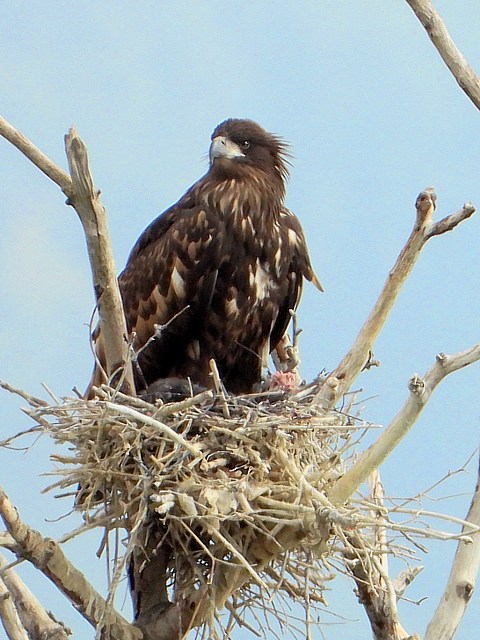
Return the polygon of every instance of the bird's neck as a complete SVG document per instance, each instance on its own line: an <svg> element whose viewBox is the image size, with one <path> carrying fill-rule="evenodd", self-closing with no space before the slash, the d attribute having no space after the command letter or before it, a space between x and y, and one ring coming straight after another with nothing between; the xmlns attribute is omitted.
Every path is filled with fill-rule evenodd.
<svg viewBox="0 0 480 640"><path fill-rule="evenodd" d="M196 199L198 204L214 208L219 215L237 218L254 217L277 217L283 206L284 196L284 189L283 182L277 179L271 179L265 174L220 179L209 177L207 173L203 181L197 184L198 188Z"/></svg>

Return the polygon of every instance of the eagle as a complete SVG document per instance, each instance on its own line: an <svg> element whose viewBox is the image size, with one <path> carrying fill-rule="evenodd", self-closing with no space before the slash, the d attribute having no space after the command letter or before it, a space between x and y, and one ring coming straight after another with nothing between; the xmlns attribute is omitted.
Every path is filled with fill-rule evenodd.
<svg viewBox="0 0 480 640"><path fill-rule="evenodd" d="M230 118L218 125L211 136L208 171L177 202L154 220L138 238L118 279L129 336L134 354L134 375L137 394L163 379L188 379L197 386L212 387L210 359L215 360L221 380L228 392L235 394L249 393L257 389L270 354L285 336L292 314L299 302L304 278L323 290L313 270L302 228L298 219L284 204L288 169L289 147L280 137L268 132L251 120ZM97 326L94 337L97 361L86 397L92 397L92 389L105 381L101 365L105 363L104 349L101 332Z"/></svg>

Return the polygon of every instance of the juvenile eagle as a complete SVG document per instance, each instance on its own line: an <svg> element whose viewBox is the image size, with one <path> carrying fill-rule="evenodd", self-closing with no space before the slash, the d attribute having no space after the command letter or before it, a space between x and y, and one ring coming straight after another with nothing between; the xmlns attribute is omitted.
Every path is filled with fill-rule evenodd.
<svg viewBox="0 0 480 640"><path fill-rule="evenodd" d="M209 169L206 174L187 191L179 201L154 220L141 235L134 246L119 280L128 330L137 358L133 368L138 392L162 378L187 378L200 385L211 387L209 360L214 358L225 387L233 393L250 392L261 379L262 367L266 366L269 355L285 334L291 317L290 310L296 309L301 293L303 276L323 290L311 266L302 228L297 217L284 206L288 147L279 137L267 132L252 120L228 119L216 127L211 137ZM99 363L104 362L102 336L97 328L94 336ZM99 366L94 369L90 387L104 382Z"/></svg>

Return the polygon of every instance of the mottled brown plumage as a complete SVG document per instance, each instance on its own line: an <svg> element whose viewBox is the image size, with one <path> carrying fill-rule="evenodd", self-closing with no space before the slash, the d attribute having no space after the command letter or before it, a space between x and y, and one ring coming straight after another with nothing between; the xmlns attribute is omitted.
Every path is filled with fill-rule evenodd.
<svg viewBox="0 0 480 640"><path fill-rule="evenodd" d="M214 357L221 377L228 390L235 393L248 392L261 380L262 367L266 365L268 356L285 333L291 317L290 310L296 309L301 293L303 276L322 289L312 269L303 233L298 219L284 206L285 184L287 176L287 145L250 120L229 119L217 126L212 135L209 170L180 200L151 223L137 241L119 278L127 324L137 358L134 366L137 392L160 378L189 378L200 385L211 386L209 360ZM97 334L97 355L102 362L102 338ZM98 366L90 384L101 382Z"/></svg>

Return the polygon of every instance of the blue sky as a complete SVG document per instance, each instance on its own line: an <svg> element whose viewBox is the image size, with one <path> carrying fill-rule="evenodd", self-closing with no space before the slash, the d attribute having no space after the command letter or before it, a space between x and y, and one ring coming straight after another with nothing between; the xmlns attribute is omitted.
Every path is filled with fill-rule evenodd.
<svg viewBox="0 0 480 640"><path fill-rule="evenodd" d="M216 124L226 117L249 117L289 140L295 154L286 204L302 219L314 264L326 291L322 296L307 284L299 315L302 331L303 376L311 380L322 368L333 369L349 347L371 307L413 224L415 196L425 187L435 185L438 195L438 217L451 213L469 199L480 206L480 187L478 177L480 115L456 84L406 3L314 1L210 2L95 2L69 3L46 0L33 8L29 2L3 3L0 19L0 113L64 168L63 134L74 123L89 149L93 174L107 208L117 269L121 269L136 238L149 221L178 198L206 170L209 135ZM80 225L57 187L7 143L0 141L0 250L2 317L0 328L0 377L35 394L43 394L42 382L60 396L87 384L92 366L87 327L93 304L88 264ZM408 379L414 371L423 374L439 351L454 353L478 342L479 216L427 245L374 349L382 365L361 378L364 418L387 425L406 397ZM461 467L479 443L478 365L444 380L411 434L381 469L387 493L398 496L417 494L451 470ZM45 437L30 452L0 452L0 481L26 520L47 535L58 536L76 522L57 520L69 504L38 493L48 482L50 444ZM415 600L429 596L423 605L401 604L401 619L409 632L423 632L443 588L455 548L453 543L436 544L420 559L425 569L406 595ZM436 2L459 46L474 67L480 70L480 7L476 1ZM343 580L329 599L335 612L360 622L323 627L325 639L370 638L367 622ZM36 573L22 566L19 571L50 608L86 638L89 628ZM464 516L475 481L475 464L435 494L456 497L430 506ZM101 587L104 565L93 555L100 536L95 534L66 546L71 558ZM29 425L16 398L1 394L1 434L11 434ZM475 594L457 638L467 640L480 623L479 595Z"/></svg>

